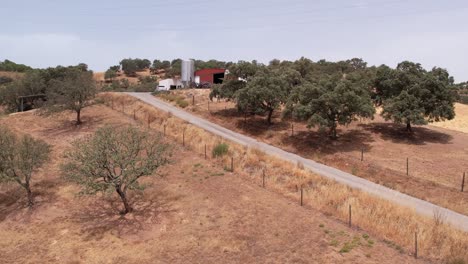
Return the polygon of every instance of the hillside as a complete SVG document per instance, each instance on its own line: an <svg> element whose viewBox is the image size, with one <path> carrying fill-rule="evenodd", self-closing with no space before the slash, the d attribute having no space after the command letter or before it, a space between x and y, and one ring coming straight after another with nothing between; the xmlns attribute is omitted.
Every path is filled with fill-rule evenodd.
<svg viewBox="0 0 468 264"><path fill-rule="evenodd" d="M31 211L24 208L24 197L22 191L15 185L0 187L0 253L3 263L36 263L40 262L75 263L274 263L425 263L424 259L416 261L400 248L391 243L381 240L377 234L349 228L343 223L324 215L315 209L302 207L281 195L245 180L249 175L227 172L215 158L206 160L194 151L174 143L174 155L170 164L161 171L162 178L157 177L145 179L146 191L132 195L135 212L122 218L114 212L120 204L109 196L77 196L78 189L76 185L65 182L58 169L64 152L73 140L91 133L105 124L120 125L132 124L138 125L132 118L102 105L95 105L83 111L84 124L78 129L73 124L74 115L65 113L53 116L41 116L33 111L2 117L0 123L18 131L44 140L53 146L52 162L35 176L32 188L36 195L37 206Z"/></svg>
<svg viewBox="0 0 468 264"><path fill-rule="evenodd" d="M115 79L115 80L119 80L128 79L131 85L132 84L136 84L140 81L139 80L138 78L142 77L153 76L160 78L164 76L160 74L151 74L149 69L145 69L147 70L137 72L136 75L138 76L134 77L131 77L127 76L122 72L120 71ZM97 82L102 83L105 81L104 76L105 76L105 72L94 72L94 78Z"/></svg>
<svg viewBox="0 0 468 264"><path fill-rule="evenodd" d="M6 77L11 78L16 80L17 79L21 78L26 73L14 72L4 71L0 71L0 77Z"/></svg>

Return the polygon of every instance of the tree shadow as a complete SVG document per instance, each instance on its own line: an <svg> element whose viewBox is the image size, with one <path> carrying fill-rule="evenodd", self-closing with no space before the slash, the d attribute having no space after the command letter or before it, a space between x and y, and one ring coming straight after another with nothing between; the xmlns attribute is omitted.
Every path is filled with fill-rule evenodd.
<svg viewBox="0 0 468 264"><path fill-rule="evenodd" d="M24 210L27 210L27 214L31 214L41 206L46 204L50 204L52 201L56 200L57 196L55 192L57 183L53 181L49 180L44 180L33 184L31 188L34 196L34 204L32 208L29 208L27 198L26 191L21 187L15 183L11 183L11 184L5 192L0 192L0 221L4 221L9 215L13 215L17 213L24 213Z"/></svg>
<svg viewBox="0 0 468 264"><path fill-rule="evenodd" d="M45 136L52 137L61 135L66 134L83 132L100 125L104 122L104 118L99 116L90 116L83 120L83 122L78 126L75 121L64 120L60 122L60 125L43 130L42 132Z"/></svg>
<svg viewBox="0 0 468 264"><path fill-rule="evenodd" d="M293 146L299 153L306 153L310 155L315 153L328 154L332 154L341 152L345 152L362 151L360 150L368 151L372 148L371 143L374 141L369 133L361 130L355 129L345 131L342 129L337 129L338 139L335 140L331 139L326 131L315 130L303 131L295 131L294 137L289 134L282 136L281 140L282 144Z"/></svg>
<svg viewBox="0 0 468 264"><path fill-rule="evenodd" d="M82 226L81 230L85 235L87 240L102 239L106 233L112 233L118 236L122 236L128 234L137 234L145 229L146 225L157 223L161 218L161 214L172 213L176 211L173 206L176 201L180 200L184 196L176 195L164 190L159 190L148 193L137 193L129 197L133 211L125 215L121 215L120 212L123 208L121 201L116 195L106 195L89 203L87 206L74 212L72 218Z"/></svg>
<svg viewBox="0 0 468 264"><path fill-rule="evenodd" d="M290 125L287 121L280 120L275 118L270 125L264 117L257 115L253 115L246 118L237 119L234 124L235 124L236 128L240 130L244 133L251 136L257 136L266 135L269 133L278 133L287 131Z"/></svg>
<svg viewBox="0 0 468 264"><path fill-rule="evenodd" d="M406 127L398 124L388 123L372 123L370 124L359 124L360 127L372 133L380 135L382 139L391 141L394 143L399 143L417 145L424 145L427 143L435 143L446 144L450 143L453 138L451 135L436 131L435 130L423 127L413 127L413 133L406 132Z"/></svg>

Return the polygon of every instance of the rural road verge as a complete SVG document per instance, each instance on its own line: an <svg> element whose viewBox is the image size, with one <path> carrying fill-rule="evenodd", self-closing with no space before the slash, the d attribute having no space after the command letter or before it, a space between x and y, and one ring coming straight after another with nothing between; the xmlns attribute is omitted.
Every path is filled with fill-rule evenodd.
<svg viewBox="0 0 468 264"><path fill-rule="evenodd" d="M396 204L414 209L418 213L429 217L433 217L435 212L444 216L445 222L468 233L468 216L464 215L434 204L399 192L334 168L324 165L262 142L260 142L252 138L230 130L199 117L195 116L172 105L156 98L149 93L126 93L148 104L166 112L170 112L175 116L188 122L209 132L241 145L258 149L264 152L295 164L299 162L303 164L305 168L317 174L339 182L353 188L358 189L378 197L392 202Z"/></svg>

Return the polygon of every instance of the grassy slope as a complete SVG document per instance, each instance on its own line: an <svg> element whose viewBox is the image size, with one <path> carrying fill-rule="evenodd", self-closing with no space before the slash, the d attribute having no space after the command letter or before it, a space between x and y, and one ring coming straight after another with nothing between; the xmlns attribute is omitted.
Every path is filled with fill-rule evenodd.
<svg viewBox="0 0 468 264"><path fill-rule="evenodd" d="M241 176L224 171L219 161L213 160L206 161L192 151L176 146L173 163L162 170L163 178L148 178L143 181L149 186L144 193L131 196L136 212L122 218L115 213L121 205L111 199L116 197L77 197L78 187L63 181L57 168L63 153L73 139L92 133L96 128L105 124L123 125L136 124L133 120L103 106L94 106L83 111L84 125L79 128L73 126L73 113L49 117L37 116L33 111L1 118L0 123L45 140L53 146L52 163L35 175L32 187L36 195L37 207L31 211L24 208L25 202L23 191L15 185L0 187L0 250L3 263L36 263L40 262L73 263L181 263L206 262L249 263L267 262L326 263L413 263L413 258L399 251L398 247L384 243L373 237L367 238L363 231L351 230L343 224L309 208L305 209L275 193L243 180Z"/></svg>

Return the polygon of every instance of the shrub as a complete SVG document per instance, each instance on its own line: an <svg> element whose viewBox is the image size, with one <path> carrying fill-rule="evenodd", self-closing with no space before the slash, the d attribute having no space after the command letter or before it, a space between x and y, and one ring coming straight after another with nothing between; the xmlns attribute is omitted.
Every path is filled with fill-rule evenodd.
<svg viewBox="0 0 468 264"><path fill-rule="evenodd" d="M228 144L224 143L221 143L216 146L215 147L212 152L213 157L220 157L226 155L228 152L229 147Z"/></svg>
<svg viewBox="0 0 468 264"><path fill-rule="evenodd" d="M182 108L186 108L189 104L188 102L183 99L180 99L180 98L176 100L176 104L180 107Z"/></svg>

